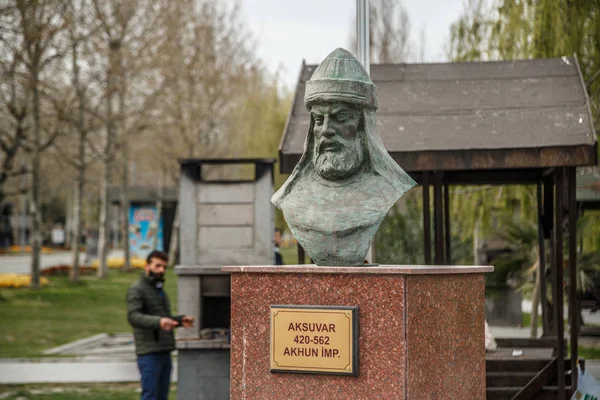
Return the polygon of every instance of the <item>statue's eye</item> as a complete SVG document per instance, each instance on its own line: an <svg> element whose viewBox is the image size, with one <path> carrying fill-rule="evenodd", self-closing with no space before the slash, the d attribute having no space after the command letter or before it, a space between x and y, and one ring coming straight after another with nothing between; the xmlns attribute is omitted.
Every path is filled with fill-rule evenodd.
<svg viewBox="0 0 600 400"><path fill-rule="evenodd" d="M316 125L322 125L324 118L322 115L314 115L314 118L313 116Z"/></svg>
<svg viewBox="0 0 600 400"><path fill-rule="evenodd" d="M348 115L345 113L339 113L341 114L336 114L336 121L341 122L343 122L347 120L348 119Z"/></svg>

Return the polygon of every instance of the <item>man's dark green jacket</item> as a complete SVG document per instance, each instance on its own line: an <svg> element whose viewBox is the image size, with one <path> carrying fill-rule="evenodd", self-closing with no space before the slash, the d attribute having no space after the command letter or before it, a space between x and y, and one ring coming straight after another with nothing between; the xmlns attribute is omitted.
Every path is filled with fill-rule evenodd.
<svg viewBox="0 0 600 400"><path fill-rule="evenodd" d="M128 320L133 328L136 352L139 355L158 352L169 352L175 349L175 341L173 331L166 331L161 329L159 322L161 317L168 317L178 321L181 326L183 316L172 316L169 302L166 291L157 289L153 280L143 273L141 278L129 288L127 295L127 314Z"/></svg>

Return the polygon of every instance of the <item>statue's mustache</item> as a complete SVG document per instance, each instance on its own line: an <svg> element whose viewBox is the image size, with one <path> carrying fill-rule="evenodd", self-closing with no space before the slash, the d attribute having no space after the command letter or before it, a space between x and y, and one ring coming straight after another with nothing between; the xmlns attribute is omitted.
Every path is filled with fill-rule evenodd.
<svg viewBox="0 0 600 400"><path fill-rule="evenodd" d="M335 152L341 150L345 147L344 144L339 141L330 139L323 139L319 142L318 147L318 153L320 154L326 151L331 151Z"/></svg>

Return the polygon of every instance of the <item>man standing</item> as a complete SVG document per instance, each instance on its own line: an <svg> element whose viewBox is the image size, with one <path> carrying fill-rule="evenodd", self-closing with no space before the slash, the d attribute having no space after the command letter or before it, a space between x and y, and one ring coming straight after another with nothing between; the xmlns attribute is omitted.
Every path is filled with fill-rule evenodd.
<svg viewBox="0 0 600 400"><path fill-rule="evenodd" d="M138 366L141 376L141 383L142 387L141 400L167 400L168 396L172 366L170 352L175 349L175 340L173 331L177 326L191 327L193 323L193 318L188 316L172 316L168 296L163 289L168 258L166 253L159 251L152 251L147 258L144 272L139 280L130 287L127 294L128 321L133 328Z"/></svg>

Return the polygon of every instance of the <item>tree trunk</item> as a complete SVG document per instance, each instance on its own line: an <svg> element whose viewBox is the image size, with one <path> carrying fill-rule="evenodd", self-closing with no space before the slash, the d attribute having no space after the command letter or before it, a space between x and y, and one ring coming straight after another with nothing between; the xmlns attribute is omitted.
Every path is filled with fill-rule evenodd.
<svg viewBox="0 0 600 400"><path fill-rule="evenodd" d="M117 65L119 46L111 43L110 49L108 70L107 77L107 97L106 120L106 129L107 135L103 160L104 166L101 185L101 203L99 227L99 238L98 247L99 265L97 273L98 277L104 278L108 276L107 257L107 252L108 234L110 227L108 218L109 206L108 190L112 175L113 150L116 126L115 125L113 107L113 102L115 91L115 69Z"/></svg>
<svg viewBox="0 0 600 400"><path fill-rule="evenodd" d="M538 308L540 303L541 293L541 277L539 269L539 258L538 261L535 273L536 275L532 301L531 321L530 334L530 338L537 338L538 334Z"/></svg>
<svg viewBox="0 0 600 400"><path fill-rule="evenodd" d="M75 194L73 209L73 220L72 224L73 228L72 241L72 266L69 277L72 282L77 282L79 279L80 271L79 256L81 243L82 229L82 215L83 217L82 206L83 195L85 180L85 170L83 166L81 166L78 172L77 184ZM82 151L81 147L85 146L83 140L80 144L80 152Z"/></svg>
<svg viewBox="0 0 600 400"><path fill-rule="evenodd" d="M129 213L130 204L128 195L129 179L129 148L128 141L125 135L126 128L125 113L126 102L125 101L126 90L125 83L126 82L125 71L122 64L122 57L119 57L119 73L119 117L120 135L122 136L123 170L121 190L121 228L122 244L124 252L124 267L128 272L132 269L131 264L131 260L128 231Z"/></svg>
<svg viewBox="0 0 600 400"><path fill-rule="evenodd" d="M108 241L108 234L110 227L108 217L109 208L108 187L111 180L111 166L107 159L104 162L104 167L102 175L101 190L101 200L99 222L99 229L98 250L99 264L97 272L97 276L101 278L107 277L108 273L107 259L108 247L107 245Z"/></svg>
<svg viewBox="0 0 600 400"><path fill-rule="evenodd" d="M72 282L77 282L79 279L80 271L79 256L81 243L83 211L82 208L83 196L85 183L86 163L85 145L87 134L85 126L85 96L84 91L79 82L79 71L78 60L77 43L73 38L73 56L72 60L73 72L73 83L77 93L78 103L78 115L77 126L79 133L79 144L77 160L78 170L74 200L73 205L72 236L71 240L72 248L72 266L69 277Z"/></svg>
<svg viewBox="0 0 600 400"><path fill-rule="evenodd" d="M33 107L33 122L34 138L32 168L31 197L30 210L32 220L31 240L32 246L31 283L31 287L36 289L40 287L40 260L42 239L41 234L40 195L40 149L41 145L40 120L40 104L38 82L38 72L33 70L32 77Z"/></svg>
<svg viewBox="0 0 600 400"><path fill-rule="evenodd" d="M132 269L131 265L131 261L129 241L129 234L128 230L129 222L129 211L130 205L128 193L129 178L128 165L128 145L127 140L124 140L123 145L123 158L124 168L121 189L121 228L122 244L124 251L124 266L125 270L129 271Z"/></svg>

